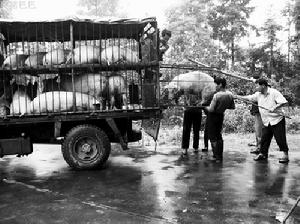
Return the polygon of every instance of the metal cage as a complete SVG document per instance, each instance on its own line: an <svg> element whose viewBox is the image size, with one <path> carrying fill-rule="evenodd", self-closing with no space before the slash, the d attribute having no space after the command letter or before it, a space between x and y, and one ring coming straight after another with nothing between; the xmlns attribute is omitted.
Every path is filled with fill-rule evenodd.
<svg viewBox="0 0 300 224"><path fill-rule="evenodd" d="M2 107L9 108L8 113L3 113L5 117L33 117L46 115L77 114L98 114L110 112L114 113L127 111L142 112L159 108L159 73L158 50L159 43L157 24L155 18L149 18L142 20L129 20L105 21L74 19L47 21L20 21L0 20L0 54L2 58L0 72L0 104L7 105Z"/></svg>

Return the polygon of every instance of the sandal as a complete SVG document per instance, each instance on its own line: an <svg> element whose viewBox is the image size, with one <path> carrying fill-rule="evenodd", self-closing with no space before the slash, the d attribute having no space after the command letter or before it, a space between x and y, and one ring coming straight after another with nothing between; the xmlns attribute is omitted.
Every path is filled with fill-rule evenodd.
<svg viewBox="0 0 300 224"><path fill-rule="evenodd" d="M259 154L260 152L260 150L256 148L254 149L253 149L249 152L252 154Z"/></svg>
<svg viewBox="0 0 300 224"><path fill-rule="evenodd" d="M254 161L258 161L267 160L267 156L263 154L261 154L261 153L257 155L254 159Z"/></svg>
<svg viewBox="0 0 300 224"><path fill-rule="evenodd" d="M289 162L289 158L287 157L283 157L279 159L279 163L288 163Z"/></svg>
<svg viewBox="0 0 300 224"><path fill-rule="evenodd" d="M188 155L187 150L189 149L182 149L182 151L181 155L183 156L187 156Z"/></svg>

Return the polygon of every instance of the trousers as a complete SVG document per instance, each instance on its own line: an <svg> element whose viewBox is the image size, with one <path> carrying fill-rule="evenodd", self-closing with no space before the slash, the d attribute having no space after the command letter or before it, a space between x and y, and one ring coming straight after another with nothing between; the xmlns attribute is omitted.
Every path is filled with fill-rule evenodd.
<svg viewBox="0 0 300 224"><path fill-rule="evenodd" d="M254 115L254 127L255 131L256 143L256 148L259 149L260 149L261 143L262 133L262 129L263 125L261 117L259 113L258 113Z"/></svg>
<svg viewBox="0 0 300 224"><path fill-rule="evenodd" d="M280 122L275 125L273 125L263 126L262 131L261 147L260 152L265 155L267 156L271 141L274 135L277 145L279 146L280 150L285 152L289 151L288 145L287 144L286 135L285 118L283 118Z"/></svg>
<svg viewBox="0 0 300 224"><path fill-rule="evenodd" d="M184 149L188 149L189 147L190 136L191 128L193 128L193 147L194 149L198 149L199 145L199 135L202 117L202 110L200 109L186 109L184 113L183 124L182 143L182 148Z"/></svg>

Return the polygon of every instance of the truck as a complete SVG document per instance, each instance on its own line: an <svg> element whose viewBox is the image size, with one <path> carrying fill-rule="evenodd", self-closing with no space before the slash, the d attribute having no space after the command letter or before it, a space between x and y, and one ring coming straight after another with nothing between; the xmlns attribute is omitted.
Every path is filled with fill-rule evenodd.
<svg viewBox="0 0 300 224"><path fill-rule="evenodd" d="M116 142L121 144L123 150L127 150L129 142L134 142L141 139L141 130L135 130L132 126L133 121L156 119L160 116L159 63L159 31L155 18L137 19L117 19L113 20L77 18L69 18L45 21L20 21L0 19L0 157L7 155L25 156L33 152L33 143L53 143L61 144L63 157L70 167L79 170L99 168L107 161L111 150L111 143Z"/></svg>

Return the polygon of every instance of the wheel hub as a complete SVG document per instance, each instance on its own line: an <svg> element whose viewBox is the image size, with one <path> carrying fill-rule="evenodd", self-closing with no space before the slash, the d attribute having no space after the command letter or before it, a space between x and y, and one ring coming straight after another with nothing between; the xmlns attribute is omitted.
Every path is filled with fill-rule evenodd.
<svg viewBox="0 0 300 224"><path fill-rule="evenodd" d="M87 143L86 143L82 145L81 150L83 153L90 153L91 151L91 145Z"/></svg>

